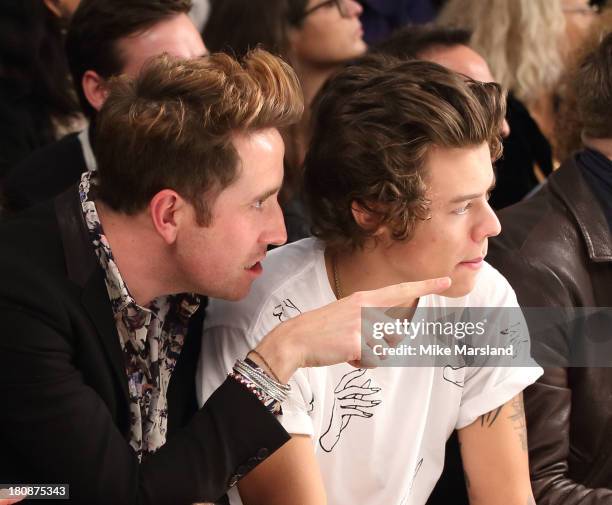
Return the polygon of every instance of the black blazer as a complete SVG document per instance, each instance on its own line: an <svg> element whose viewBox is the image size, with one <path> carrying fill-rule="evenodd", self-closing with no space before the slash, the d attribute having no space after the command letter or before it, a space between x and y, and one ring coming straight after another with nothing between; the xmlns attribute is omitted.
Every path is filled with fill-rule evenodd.
<svg viewBox="0 0 612 505"><path fill-rule="evenodd" d="M37 150L14 167L7 175L3 185L7 210L14 212L22 210L55 197L80 180L80 175L87 169L81 144L77 133L72 133L55 142Z"/></svg>
<svg viewBox="0 0 612 505"><path fill-rule="evenodd" d="M127 382L119 340L102 273L91 245L75 187L58 198L0 224L0 483L70 483L70 503L95 504L188 504L199 501L215 501L240 477L288 440L289 436L277 421L253 395L231 379L226 380L201 410L197 410L195 391L195 372L200 344L203 307L194 315L186 341L170 383L168 393L169 411L167 443L141 465L128 443L129 423Z"/></svg>

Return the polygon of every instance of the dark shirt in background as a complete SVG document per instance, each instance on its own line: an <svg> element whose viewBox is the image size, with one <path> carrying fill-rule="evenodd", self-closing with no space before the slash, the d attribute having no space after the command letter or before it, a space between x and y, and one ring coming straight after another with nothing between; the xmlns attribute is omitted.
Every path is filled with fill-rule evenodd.
<svg viewBox="0 0 612 505"><path fill-rule="evenodd" d="M437 11L432 0L359 0L363 7L363 12L360 18L364 29L364 40L369 44L380 42L387 37L396 29L409 23L418 24L423 24L433 21L437 15Z"/></svg>
<svg viewBox="0 0 612 505"><path fill-rule="evenodd" d="M503 156L495 163L496 179L496 188L492 191L489 203L494 209L498 210L518 202L528 195L539 183L534 172L534 165L538 166L544 176L548 176L552 171L553 167L551 146L524 105L510 93L508 97L506 118L510 127L510 135L503 141L504 149Z"/></svg>

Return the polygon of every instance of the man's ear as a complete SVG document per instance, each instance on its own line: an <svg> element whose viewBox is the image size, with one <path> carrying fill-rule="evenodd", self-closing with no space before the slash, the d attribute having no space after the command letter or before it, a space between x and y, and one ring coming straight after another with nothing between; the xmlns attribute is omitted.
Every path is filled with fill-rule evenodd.
<svg viewBox="0 0 612 505"><path fill-rule="evenodd" d="M101 109L108 95L108 90L105 79L103 78L93 70L87 70L83 75L81 84L83 89L84 94L91 106L97 111Z"/></svg>
<svg viewBox="0 0 612 505"><path fill-rule="evenodd" d="M181 223L186 219L186 215L189 211L189 205L176 191L169 189L165 189L154 195L149 204L149 210L152 222L154 227L157 232L168 245L173 244L176 240Z"/></svg>
<svg viewBox="0 0 612 505"><path fill-rule="evenodd" d="M351 211L354 219L358 226L369 232L374 236L379 236L384 232L385 226L380 224L381 218L380 213L372 209L372 206L367 206L370 208L367 208L362 204L354 200L351 204Z"/></svg>

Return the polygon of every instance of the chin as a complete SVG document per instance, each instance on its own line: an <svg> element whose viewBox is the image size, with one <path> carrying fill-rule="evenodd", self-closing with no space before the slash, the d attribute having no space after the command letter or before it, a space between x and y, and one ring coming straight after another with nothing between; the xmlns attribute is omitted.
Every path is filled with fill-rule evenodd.
<svg viewBox="0 0 612 505"><path fill-rule="evenodd" d="M250 283L249 286L244 287L244 286L234 288L232 291L229 291L218 297L230 301L238 301L243 299L249 294L250 290Z"/></svg>
<svg viewBox="0 0 612 505"><path fill-rule="evenodd" d="M211 289L210 285L209 287L200 293L211 298L215 298L230 301L238 301L243 299L250 293L251 283L247 285L243 283L239 285L232 285L229 283L222 286L217 286L216 289Z"/></svg>
<svg viewBox="0 0 612 505"><path fill-rule="evenodd" d="M441 296L452 298L458 298L463 297L467 295L475 288L476 278L470 279L463 279L459 280L451 277L452 281L451 287L447 290L441 293Z"/></svg>

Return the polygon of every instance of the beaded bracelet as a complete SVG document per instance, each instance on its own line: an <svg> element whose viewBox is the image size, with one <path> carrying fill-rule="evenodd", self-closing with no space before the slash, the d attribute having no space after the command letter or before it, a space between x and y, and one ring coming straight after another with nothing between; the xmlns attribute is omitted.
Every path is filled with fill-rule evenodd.
<svg viewBox="0 0 612 505"><path fill-rule="evenodd" d="M281 404L287 397L292 388L289 385L283 384L273 379L252 360L247 358L243 361L237 360L232 371L229 375L257 397L272 414L277 415L282 415L282 409Z"/></svg>

